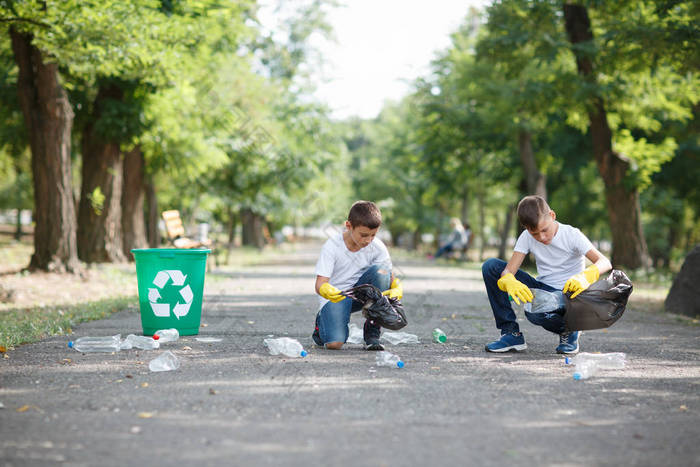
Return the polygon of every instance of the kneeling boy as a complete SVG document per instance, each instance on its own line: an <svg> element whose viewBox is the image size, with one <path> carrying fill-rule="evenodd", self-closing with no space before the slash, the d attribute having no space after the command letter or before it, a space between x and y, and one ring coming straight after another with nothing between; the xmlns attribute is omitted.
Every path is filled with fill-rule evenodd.
<svg viewBox="0 0 700 467"><path fill-rule="evenodd" d="M315 329L312 338L317 345L332 349L340 349L348 337L348 325L351 313L361 310L361 304L342 295L341 291L362 284L372 284L391 297L402 298L402 287L399 280L393 278L391 258L385 245L376 235L382 221L381 212L374 203L367 201L357 201L352 205L345 224L346 230L328 239L323 246L316 267L316 277L315 290L320 296L320 310L317 315ZM383 350L380 340L380 327L366 320L363 327L365 346L366 350Z"/></svg>

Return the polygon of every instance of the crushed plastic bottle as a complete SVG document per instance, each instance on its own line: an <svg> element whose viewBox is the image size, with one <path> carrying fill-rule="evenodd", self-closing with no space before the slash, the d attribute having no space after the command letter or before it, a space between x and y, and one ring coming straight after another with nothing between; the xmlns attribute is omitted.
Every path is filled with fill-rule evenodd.
<svg viewBox="0 0 700 467"><path fill-rule="evenodd" d="M566 364L574 364L576 368L573 375L574 380L580 380L587 379L596 374L599 369L607 370L612 369L621 369L625 367L626 363L626 355L622 353L593 354L584 352L579 354L572 358L566 357Z"/></svg>
<svg viewBox="0 0 700 467"><path fill-rule="evenodd" d="M177 341L179 338L179 331L173 327L169 329L159 330L155 333L153 338L158 340L161 344L164 343Z"/></svg>
<svg viewBox="0 0 700 467"><path fill-rule="evenodd" d="M112 336L90 337L81 337L74 341L68 341L68 347L80 352L86 353L91 352L115 352L120 350L121 346L121 335L119 334Z"/></svg>
<svg viewBox="0 0 700 467"><path fill-rule="evenodd" d="M295 339L287 337L280 337L282 338L268 339L264 339L264 344L268 347L270 355L275 355L282 354L289 357L305 357L307 354L302 345Z"/></svg>
<svg viewBox="0 0 700 467"><path fill-rule="evenodd" d="M359 344L363 343L363 330L353 323L349 323L348 328L349 332L347 341L345 342L352 344Z"/></svg>
<svg viewBox="0 0 700 467"><path fill-rule="evenodd" d="M437 328L434 328L432 332L432 336L433 342L438 343L445 343L447 339L446 334L441 329Z"/></svg>
<svg viewBox="0 0 700 467"><path fill-rule="evenodd" d="M416 344L420 343L417 335L403 332L396 332L386 331L382 334L381 338L390 344L394 345L403 344Z"/></svg>
<svg viewBox="0 0 700 467"><path fill-rule="evenodd" d="M134 348L145 350L151 350L158 349L160 345L159 342L148 336L138 336L133 334L129 334L120 344L120 350L128 350Z"/></svg>
<svg viewBox="0 0 700 467"><path fill-rule="evenodd" d="M532 307L532 302L523 302L519 299L520 303L516 303L512 296L508 295L509 300L512 310L517 313L530 312Z"/></svg>
<svg viewBox="0 0 700 467"><path fill-rule="evenodd" d="M564 294L558 290L551 292L541 289L531 289L534 296L530 310L525 310L531 313L543 313L552 312L559 309L565 308Z"/></svg>
<svg viewBox="0 0 700 467"><path fill-rule="evenodd" d="M194 339L196 340L196 341L204 343L212 343L221 342L222 340L221 338L209 337L198 337Z"/></svg>
<svg viewBox="0 0 700 467"><path fill-rule="evenodd" d="M170 351L165 351L157 357L149 362L149 367L150 371L155 372L170 371L178 369L180 366L180 362L178 358Z"/></svg>
<svg viewBox="0 0 700 467"><path fill-rule="evenodd" d="M377 366L386 366L396 368L402 368L405 366L403 361L401 360L399 356L386 351L381 351L376 353L376 362Z"/></svg>

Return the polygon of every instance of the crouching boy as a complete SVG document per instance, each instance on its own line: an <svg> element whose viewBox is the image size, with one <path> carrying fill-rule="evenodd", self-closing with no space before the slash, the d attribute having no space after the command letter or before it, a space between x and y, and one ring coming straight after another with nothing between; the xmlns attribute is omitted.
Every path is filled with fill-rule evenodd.
<svg viewBox="0 0 700 467"><path fill-rule="evenodd" d="M399 280L393 278L391 258L385 245L376 235L382 222L381 212L374 203L367 201L357 201L352 205L345 223L345 230L329 238L323 246L316 267L315 291L319 296L319 311L316 317L316 323L312 338L317 345L332 349L340 349L348 337L348 325L351 313L361 310L362 305L358 302L342 295L341 291L363 284L372 284L391 297L402 298L402 287ZM363 329L366 350L383 350L380 340L380 327L366 320Z"/></svg>
<svg viewBox="0 0 700 467"><path fill-rule="evenodd" d="M571 292L572 299L598 279L599 275L612 269L610 261L597 250L579 229L556 221L556 215L541 196L527 196L520 201L517 210L519 221L525 228L516 243L513 254L508 262L492 258L483 263L482 271L486 289L497 327L501 332L501 338L486 345L486 351L493 352L519 351L528 348L509 301L509 295L517 304L534 300L531 288L552 292L561 289L564 293ZM570 354L579 352L580 331L565 332L564 307L552 312L542 313L525 313L528 320L559 336L559 344L556 348L557 353ZM519 268L528 253L532 253L535 258L538 275L537 280ZM585 269L585 258L594 263Z"/></svg>

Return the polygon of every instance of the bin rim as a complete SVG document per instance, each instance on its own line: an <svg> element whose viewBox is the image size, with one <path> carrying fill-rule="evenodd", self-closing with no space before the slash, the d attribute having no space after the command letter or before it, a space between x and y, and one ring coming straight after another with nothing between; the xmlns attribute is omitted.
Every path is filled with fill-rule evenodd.
<svg viewBox="0 0 700 467"><path fill-rule="evenodd" d="M212 249L202 248L181 249L175 248L142 248L140 249L131 249L130 252L135 254L138 253L153 253L172 252L176 252L179 254L195 254L210 253Z"/></svg>

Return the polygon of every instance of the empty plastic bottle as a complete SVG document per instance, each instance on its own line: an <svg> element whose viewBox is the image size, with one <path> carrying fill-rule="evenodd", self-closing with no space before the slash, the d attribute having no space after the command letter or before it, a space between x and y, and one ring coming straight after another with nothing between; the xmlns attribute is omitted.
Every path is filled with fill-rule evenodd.
<svg viewBox="0 0 700 467"><path fill-rule="evenodd" d="M529 312L531 311L532 303L530 302L524 302L520 299L520 304L516 303L514 299L509 295L508 294L510 305L514 312L519 312L521 313L525 311Z"/></svg>
<svg viewBox="0 0 700 467"><path fill-rule="evenodd" d="M404 332L397 332L385 331L382 335L382 339L389 343L393 345L404 344L416 344L420 343L417 335Z"/></svg>
<svg viewBox="0 0 700 467"><path fill-rule="evenodd" d="M349 323L348 328L349 332L348 333L348 338L346 342L352 344L359 344L363 342L363 330L353 323Z"/></svg>
<svg viewBox="0 0 700 467"><path fill-rule="evenodd" d="M173 327L169 329L159 330L155 333L153 338L158 340L162 345L162 343L178 341L179 337L179 331Z"/></svg>
<svg viewBox="0 0 700 467"><path fill-rule="evenodd" d="M559 290L551 292L541 289L531 289L534 296L530 310L525 310L534 313L542 313L551 312L565 307L564 294Z"/></svg>
<svg viewBox="0 0 700 467"><path fill-rule="evenodd" d="M376 362L377 366L385 366L397 368L404 368L404 363L399 356L386 351L377 352L376 358Z"/></svg>
<svg viewBox="0 0 700 467"><path fill-rule="evenodd" d="M580 380L587 379L594 375L600 369L621 369L625 367L626 361L626 355L622 353L594 354L590 353L581 353L572 358L566 357L566 364L575 364L576 367L573 376L574 380Z"/></svg>
<svg viewBox="0 0 700 467"><path fill-rule="evenodd" d="M434 328L432 332L432 336L433 342L438 343L445 343L447 338L445 332L438 328Z"/></svg>
<svg viewBox="0 0 700 467"><path fill-rule="evenodd" d="M121 336L122 335L118 334L113 336L89 337L82 337L68 343L68 347L80 352L88 353L89 352L114 352L120 350Z"/></svg>
<svg viewBox="0 0 700 467"><path fill-rule="evenodd" d="M626 354L621 352L611 353L590 353L582 352L573 357L566 357L565 362L568 364L578 364L584 361L595 361L598 365L600 369L621 369L625 367L626 361Z"/></svg>
<svg viewBox="0 0 700 467"><path fill-rule="evenodd" d="M158 341L149 336L139 336L132 334L130 334L121 342L120 347L121 349L126 350L134 348L145 350L149 350L158 349L160 345Z"/></svg>
<svg viewBox="0 0 700 467"><path fill-rule="evenodd" d="M289 357L305 357L307 354L303 347L297 340L286 337L280 338L272 338L264 339L264 344L268 347L270 355L275 355L282 354Z"/></svg>
<svg viewBox="0 0 700 467"><path fill-rule="evenodd" d="M154 359L149 362L149 369L154 372L169 371L178 369L180 365L179 359L170 351L166 351Z"/></svg>

